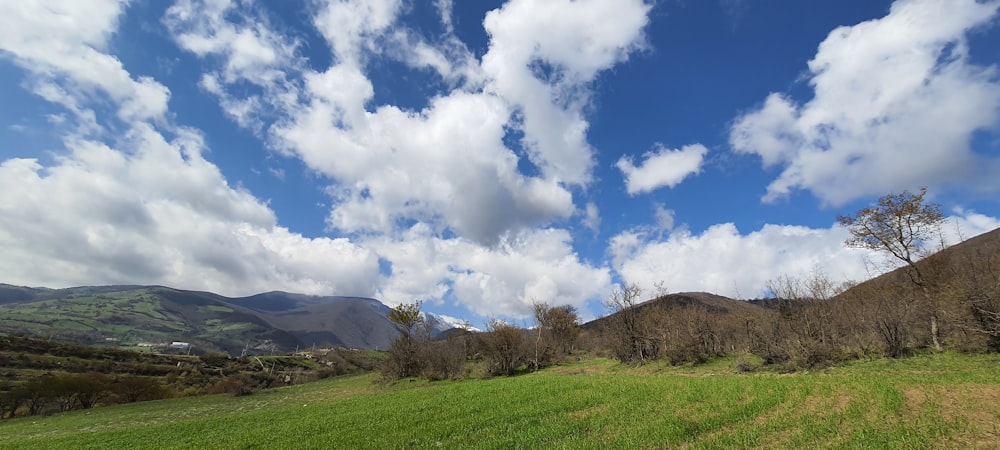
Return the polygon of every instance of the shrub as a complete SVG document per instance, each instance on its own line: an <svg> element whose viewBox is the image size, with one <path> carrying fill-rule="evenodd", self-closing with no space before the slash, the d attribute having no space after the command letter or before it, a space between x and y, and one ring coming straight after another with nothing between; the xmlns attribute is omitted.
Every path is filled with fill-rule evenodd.
<svg viewBox="0 0 1000 450"><path fill-rule="evenodd" d="M464 372L466 357L465 336L457 336L444 341L424 343L418 351L418 359L423 362L421 375L430 380L455 379L461 378Z"/></svg>
<svg viewBox="0 0 1000 450"><path fill-rule="evenodd" d="M514 375L520 367L528 361L528 345L524 330L514 326L498 320L492 320L488 326L488 331L481 335L481 348L486 365L486 374L491 376L502 375Z"/></svg>
<svg viewBox="0 0 1000 450"><path fill-rule="evenodd" d="M380 365L380 371L384 379L391 380L418 376L421 372L423 368L423 362L419 357L420 344L407 335L402 335L393 341L388 350L388 358Z"/></svg>
<svg viewBox="0 0 1000 450"><path fill-rule="evenodd" d="M747 355L742 355L737 358L734 364L734 368L736 372L743 373L747 373L756 371L760 366L758 362L753 360L753 358Z"/></svg>

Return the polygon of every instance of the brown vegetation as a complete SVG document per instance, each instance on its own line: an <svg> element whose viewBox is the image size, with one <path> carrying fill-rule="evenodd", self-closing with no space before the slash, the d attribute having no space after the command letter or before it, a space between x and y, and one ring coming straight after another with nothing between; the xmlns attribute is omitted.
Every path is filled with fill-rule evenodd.
<svg viewBox="0 0 1000 450"><path fill-rule="evenodd" d="M876 356L903 357L919 349L949 349L965 352L1000 352L1000 229L930 255L927 249L943 219L937 206L924 203L924 189L917 194L890 194L854 216L839 219L853 234L846 244L882 250L902 262L904 267L863 283L838 285L818 271L805 279L778 277L767 285L772 298L744 302L703 294L672 294L639 304L640 289L633 284L614 291L608 303L613 314L585 327L602 339L594 345L606 347L622 363L640 363L654 358L675 363L698 363L716 356L754 354L766 363L790 370L823 367L846 359ZM746 363L739 370L751 370L753 365Z"/></svg>
<svg viewBox="0 0 1000 450"><path fill-rule="evenodd" d="M149 354L113 348L101 348L45 341L18 336L0 336L0 411L0 418L54 413L77 409L88 409L102 405L143 401L179 396L219 393L246 395L264 388L305 382L334 375L372 369L374 364L365 352L335 349L292 357L255 357L233 358L221 353L211 353L200 356Z"/></svg>

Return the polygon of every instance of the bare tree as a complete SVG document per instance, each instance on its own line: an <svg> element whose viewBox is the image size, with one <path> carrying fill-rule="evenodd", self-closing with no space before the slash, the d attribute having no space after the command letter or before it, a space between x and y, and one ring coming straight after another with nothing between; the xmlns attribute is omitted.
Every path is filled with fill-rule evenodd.
<svg viewBox="0 0 1000 450"><path fill-rule="evenodd" d="M492 319L487 325L487 332L481 335L481 344L484 358L486 362L486 370L488 375L515 375L519 367L528 362L528 347L524 330L497 319Z"/></svg>
<svg viewBox="0 0 1000 450"><path fill-rule="evenodd" d="M606 330L612 350L621 362L632 363L636 362L641 363L653 355L656 347L642 325L637 307L642 290L637 284L632 283L613 290L610 299L604 304L613 312L608 318Z"/></svg>
<svg viewBox="0 0 1000 450"><path fill-rule="evenodd" d="M572 305L567 304L558 306L547 308L541 318L540 325L550 333L555 349L558 353L565 354L569 353L573 349L576 339L579 334L579 316L576 307Z"/></svg>
<svg viewBox="0 0 1000 450"><path fill-rule="evenodd" d="M534 318L536 323L536 335L534 347L534 356L532 364L534 370L538 370L541 366L543 357L547 357L548 351L548 345L542 346L542 335L545 330L544 324L549 311L551 308L548 304L540 302L536 302L532 304Z"/></svg>
<svg viewBox="0 0 1000 450"><path fill-rule="evenodd" d="M904 271L912 283L920 289L930 309L930 334L935 349L940 349L937 308L933 304L930 292L929 281L917 263L920 258L926 254L927 245L936 235L944 218L939 205L925 202L926 187L922 187L917 195L904 190L900 194L892 193L879 198L875 205L862 209L852 216L839 216L838 221L850 230L851 236L846 242L848 246L871 249L884 252L905 263Z"/></svg>

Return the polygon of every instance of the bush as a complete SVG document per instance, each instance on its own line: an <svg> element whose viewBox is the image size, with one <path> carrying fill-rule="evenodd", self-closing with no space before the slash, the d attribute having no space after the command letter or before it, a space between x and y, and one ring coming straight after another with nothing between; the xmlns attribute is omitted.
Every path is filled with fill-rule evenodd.
<svg viewBox="0 0 1000 450"><path fill-rule="evenodd" d="M260 390L267 388L274 382L275 378L264 374L259 374L253 375L246 373L236 376L228 377L218 381L206 388L205 393L210 394L216 394L227 393L236 396L241 396L250 395Z"/></svg>
<svg viewBox="0 0 1000 450"><path fill-rule="evenodd" d="M423 362L419 357L420 344L408 335L404 334L393 341L388 350L388 358L381 365L379 369L384 379L389 380L393 380L419 376L423 369Z"/></svg>
<svg viewBox="0 0 1000 450"><path fill-rule="evenodd" d="M465 336L457 336L444 341L424 343L418 351L418 358L422 363L422 376L430 380L456 379L461 378L464 372L466 357Z"/></svg>
<svg viewBox="0 0 1000 450"><path fill-rule="evenodd" d="M486 365L486 374L490 376L503 375L509 376L515 374L519 368L528 361L529 346L525 334L525 330L494 319L488 326L488 331L480 336L480 345Z"/></svg>
<svg viewBox="0 0 1000 450"><path fill-rule="evenodd" d="M113 386L113 391L121 402L129 403L142 401L155 400L169 397L169 390L160 382L152 378L136 376L121 376L115 379Z"/></svg>
<svg viewBox="0 0 1000 450"><path fill-rule="evenodd" d="M748 373L756 371L760 367L760 363L750 356L746 355L742 355L737 358L734 364L734 368L736 372L741 373Z"/></svg>

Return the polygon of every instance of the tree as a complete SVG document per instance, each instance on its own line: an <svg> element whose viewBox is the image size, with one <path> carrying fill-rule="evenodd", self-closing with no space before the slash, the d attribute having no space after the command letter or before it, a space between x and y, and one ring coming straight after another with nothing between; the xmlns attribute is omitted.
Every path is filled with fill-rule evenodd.
<svg viewBox="0 0 1000 450"><path fill-rule="evenodd" d="M533 312L536 325L535 354L533 364L536 370L547 361L552 354L563 355L568 354L573 348L579 332L579 319L575 305L566 305L552 307L545 303L533 303Z"/></svg>
<svg viewBox="0 0 1000 450"><path fill-rule="evenodd" d="M925 202L926 187L922 187L917 195L904 190L900 194L892 193L879 198L875 205L862 209L852 216L838 216L838 222L850 230L851 236L846 242L848 246L882 251L905 263L904 271L912 283L920 289L929 307L932 302L929 287L929 281L917 263L920 258L926 254L928 244L936 235L944 218L939 205ZM931 307L930 316L931 336L935 349L940 349L937 308Z"/></svg>
<svg viewBox="0 0 1000 450"><path fill-rule="evenodd" d="M605 304L612 312L607 321L607 332L612 350L619 361L626 363L643 362L654 354L655 346L643 328L636 305L643 290L636 284L632 283L622 287L614 289L609 299Z"/></svg>
<svg viewBox="0 0 1000 450"><path fill-rule="evenodd" d="M557 351L562 354L567 354L573 350L575 343L580 331L579 324L579 317L576 307L568 304L550 308L547 313L543 318L542 325L551 333L552 339Z"/></svg>
<svg viewBox="0 0 1000 450"><path fill-rule="evenodd" d="M392 343L388 351L389 357L382 368L383 375L391 379L404 378L418 376L422 369L421 361L419 357L420 346L415 334L419 325L424 322L420 312L421 302L417 301L413 303L401 304L391 309L388 316L390 320L400 326L401 334Z"/></svg>
<svg viewBox="0 0 1000 450"><path fill-rule="evenodd" d="M407 303L401 304L391 309L388 316L389 320L402 327L402 330L405 336L411 337L417 325L421 324L423 320L420 310L423 302L417 301L413 303Z"/></svg>
<svg viewBox="0 0 1000 450"><path fill-rule="evenodd" d="M162 383L153 378L136 376L117 376L112 385L114 393L118 395L119 401L129 403L148 400L152 400L164 398L168 395L168 391Z"/></svg>
<svg viewBox="0 0 1000 450"><path fill-rule="evenodd" d="M8 381L0 382L0 421L8 416L12 417L21 404L22 399L16 393L11 385Z"/></svg>
<svg viewBox="0 0 1000 450"><path fill-rule="evenodd" d="M483 354L486 361L486 370L488 375L504 375L508 376L516 374L519 367L528 362L528 347L524 330L497 319L492 319L487 325L487 332L481 335L481 345Z"/></svg>

